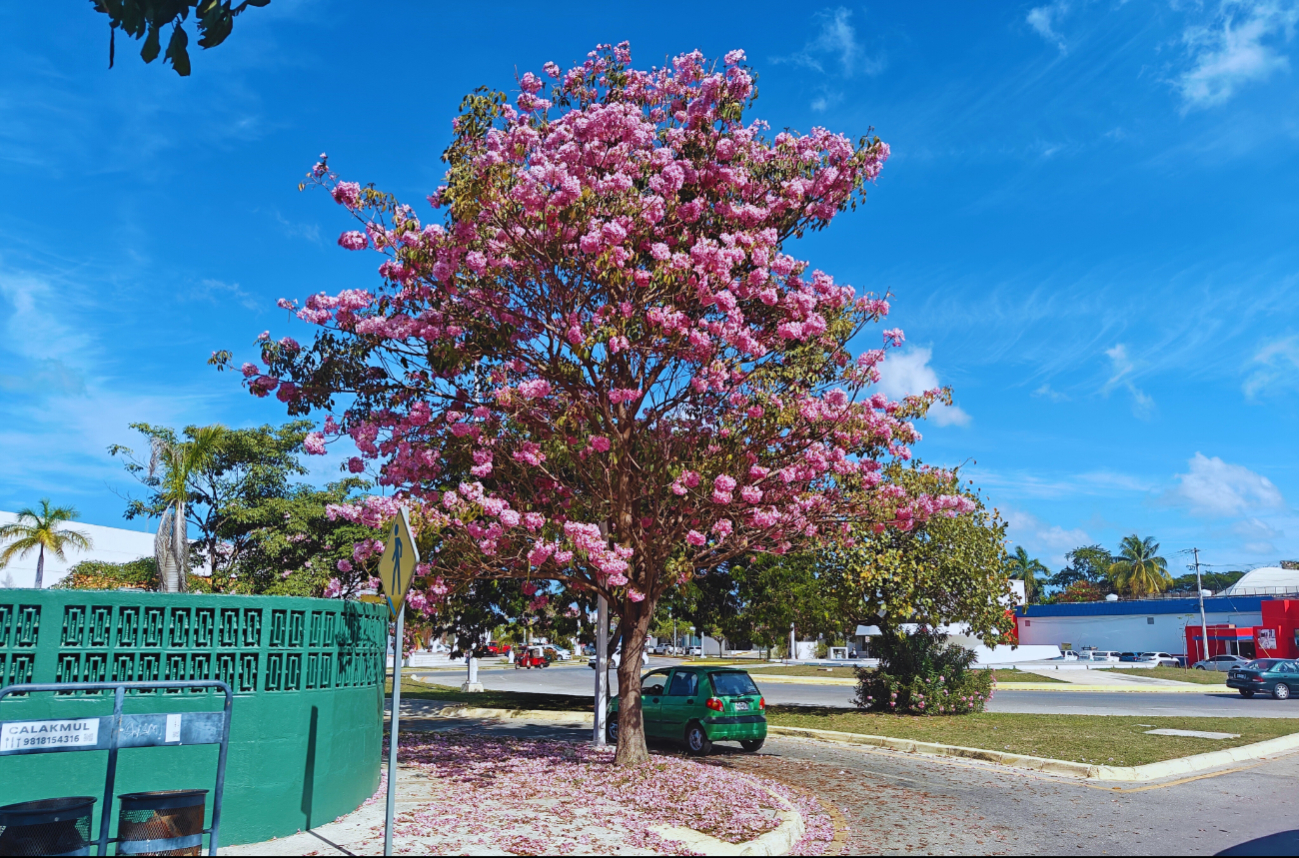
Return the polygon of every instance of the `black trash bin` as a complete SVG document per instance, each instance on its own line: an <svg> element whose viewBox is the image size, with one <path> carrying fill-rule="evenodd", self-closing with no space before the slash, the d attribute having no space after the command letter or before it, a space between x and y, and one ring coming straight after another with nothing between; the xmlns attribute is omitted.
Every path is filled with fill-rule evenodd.
<svg viewBox="0 0 1299 858"><path fill-rule="evenodd" d="M205 813L204 808L206 789L143 792L118 795L120 806L116 852L121 855L199 856L201 852Z"/></svg>
<svg viewBox="0 0 1299 858"><path fill-rule="evenodd" d="M93 807L96 801L93 797L80 796L45 799L0 806L0 856L89 855L89 850Z"/></svg>

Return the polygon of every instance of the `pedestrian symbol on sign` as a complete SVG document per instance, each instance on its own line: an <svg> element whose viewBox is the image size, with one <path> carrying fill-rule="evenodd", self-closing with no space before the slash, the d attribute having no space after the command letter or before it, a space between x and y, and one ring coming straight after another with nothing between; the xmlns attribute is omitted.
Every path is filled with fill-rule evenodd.
<svg viewBox="0 0 1299 858"><path fill-rule="evenodd" d="M394 518L379 566L379 575L387 602L394 618L398 614L405 596L414 576L415 568L419 561L418 551L411 533L407 512L403 507L399 515Z"/></svg>

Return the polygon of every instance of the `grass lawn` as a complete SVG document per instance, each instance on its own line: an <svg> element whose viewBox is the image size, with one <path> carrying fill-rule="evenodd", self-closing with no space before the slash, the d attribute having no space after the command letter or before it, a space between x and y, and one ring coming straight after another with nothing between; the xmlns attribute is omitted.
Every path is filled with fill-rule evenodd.
<svg viewBox="0 0 1299 858"><path fill-rule="evenodd" d="M746 667L742 665L738 666L760 676L762 673L785 676L804 676L830 678L855 678L855 667L837 667L824 668L811 665L776 665L764 664L759 666Z"/></svg>
<svg viewBox="0 0 1299 858"><path fill-rule="evenodd" d="M992 672L997 683L1063 683L1063 680L1020 671L1016 669L993 669Z"/></svg>
<svg viewBox="0 0 1299 858"><path fill-rule="evenodd" d="M418 683L408 678L403 678L402 699L424 699L466 704L484 708L529 709L552 711L591 711L594 704L594 695L575 695L517 692L487 691L475 693L463 693L458 686L443 685L431 683ZM391 694L391 680L386 685L386 692Z"/></svg>
<svg viewBox="0 0 1299 858"><path fill-rule="evenodd" d="M1227 674L1223 672L1165 667L1157 667L1148 669L1115 669L1108 671L1113 673L1137 677L1146 676L1154 678L1212 685L1225 685Z"/></svg>
<svg viewBox="0 0 1299 858"><path fill-rule="evenodd" d="M985 713L976 715L921 717L879 714L814 707L781 706L768 708L768 722L778 725L842 731L993 750L1086 763L1121 766L1134 766L1237 746L1299 732L1299 719L1151 717ZM1240 738L1221 740L1186 737L1145 735L1152 727L1237 733Z"/></svg>

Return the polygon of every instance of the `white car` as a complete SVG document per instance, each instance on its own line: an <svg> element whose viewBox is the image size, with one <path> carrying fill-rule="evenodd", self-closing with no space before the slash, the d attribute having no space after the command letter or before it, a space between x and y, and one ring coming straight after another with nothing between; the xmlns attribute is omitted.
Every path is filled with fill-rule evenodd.
<svg viewBox="0 0 1299 858"><path fill-rule="evenodd" d="M1096 662L1117 663L1120 661L1120 653L1116 651L1093 650L1082 653L1081 660Z"/></svg>
<svg viewBox="0 0 1299 858"><path fill-rule="evenodd" d="M541 644L542 648L546 650L550 650L554 652L558 660L566 661L572 659L572 654L570 650L550 644Z"/></svg>
<svg viewBox="0 0 1299 858"><path fill-rule="evenodd" d="M702 651L701 647L696 646L687 648L686 655L690 657L702 657Z"/></svg>
<svg viewBox="0 0 1299 858"><path fill-rule="evenodd" d="M616 669L620 666L621 658L621 650L618 650L608 655L608 664L611 669ZM597 666L597 657L592 656L588 661L588 666L594 671ZM647 650L643 648L642 653L642 663L647 666L649 661L649 654Z"/></svg>
<svg viewBox="0 0 1299 858"><path fill-rule="evenodd" d="M1143 663L1154 663L1158 666L1163 667L1179 667L1180 664L1177 658L1170 654L1165 652L1143 652L1138 657L1138 662Z"/></svg>

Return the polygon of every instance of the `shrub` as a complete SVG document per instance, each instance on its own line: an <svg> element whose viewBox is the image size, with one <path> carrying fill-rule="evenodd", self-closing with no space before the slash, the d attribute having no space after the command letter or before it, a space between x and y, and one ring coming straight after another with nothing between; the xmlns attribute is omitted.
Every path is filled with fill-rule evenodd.
<svg viewBox="0 0 1299 858"><path fill-rule="evenodd" d="M944 715L982 712L993 693L993 680L991 672L971 670L975 654L960 646L946 643L946 636L923 627L913 634L891 633L882 636L871 643L880 660L879 668L858 668L855 705L862 710L919 715Z"/></svg>
<svg viewBox="0 0 1299 858"><path fill-rule="evenodd" d="M98 590L138 589L156 590L158 586L157 564L154 558L147 557L122 563L94 560L83 561L73 566L65 577L52 587L59 589Z"/></svg>

